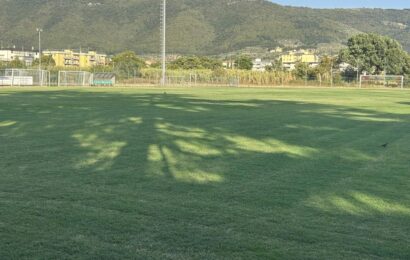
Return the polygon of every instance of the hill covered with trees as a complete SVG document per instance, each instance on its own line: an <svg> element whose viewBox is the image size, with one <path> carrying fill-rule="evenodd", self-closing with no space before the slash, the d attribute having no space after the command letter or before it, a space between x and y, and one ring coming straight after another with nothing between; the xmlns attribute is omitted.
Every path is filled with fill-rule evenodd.
<svg viewBox="0 0 410 260"><path fill-rule="evenodd" d="M261 0L168 0L168 47L171 52L185 54L218 54L254 46L270 48L280 45L298 45L308 47L346 43L348 38L360 32L374 32L389 36L401 42L410 51L410 10L352 9L336 9L332 10L288 7ZM44 28L43 39L44 48L50 49L71 48L93 49L110 53L114 53L129 49L141 54L159 53L160 0L29 0L0 0L0 39L4 47L16 45L16 48L37 46L36 26Z"/></svg>

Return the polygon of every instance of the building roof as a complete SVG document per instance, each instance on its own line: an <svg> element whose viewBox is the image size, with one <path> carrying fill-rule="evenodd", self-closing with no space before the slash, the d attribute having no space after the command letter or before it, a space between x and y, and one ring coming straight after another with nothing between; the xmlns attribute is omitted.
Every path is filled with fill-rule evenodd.
<svg viewBox="0 0 410 260"><path fill-rule="evenodd" d="M23 50L24 49L8 48L4 48L0 49L0 51L6 51L21 52L33 52L38 53L38 50L25 49Z"/></svg>
<svg viewBox="0 0 410 260"><path fill-rule="evenodd" d="M98 72L94 73L94 79L110 79L115 77L116 75L114 73L102 72Z"/></svg>

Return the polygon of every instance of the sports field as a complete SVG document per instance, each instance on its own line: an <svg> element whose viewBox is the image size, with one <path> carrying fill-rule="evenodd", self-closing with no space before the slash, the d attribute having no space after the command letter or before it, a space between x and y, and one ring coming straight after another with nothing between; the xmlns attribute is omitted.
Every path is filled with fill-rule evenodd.
<svg viewBox="0 0 410 260"><path fill-rule="evenodd" d="M108 89L8 88L0 90L0 259L242 259L410 259L410 91L389 90L265 89Z"/></svg>

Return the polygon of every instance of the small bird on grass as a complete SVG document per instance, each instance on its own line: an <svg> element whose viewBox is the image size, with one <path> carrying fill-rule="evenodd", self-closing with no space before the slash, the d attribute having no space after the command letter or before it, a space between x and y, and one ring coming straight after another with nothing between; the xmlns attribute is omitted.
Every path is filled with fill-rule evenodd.
<svg viewBox="0 0 410 260"><path fill-rule="evenodd" d="M388 144L389 143L384 143L386 144L380 145L382 146L380 147L387 148Z"/></svg>

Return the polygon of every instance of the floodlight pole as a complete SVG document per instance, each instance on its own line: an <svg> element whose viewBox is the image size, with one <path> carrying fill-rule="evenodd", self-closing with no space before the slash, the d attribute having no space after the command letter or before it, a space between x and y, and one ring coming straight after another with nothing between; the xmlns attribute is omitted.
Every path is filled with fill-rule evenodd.
<svg viewBox="0 0 410 260"><path fill-rule="evenodd" d="M42 32L44 31L40 28L38 28L36 29L38 33L39 47L39 78L40 84L42 87L43 81L42 69L41 52L41 32Z"/></svg>
<svg viewBox="0 0 410 260"><path fill-rule="evenodd" d="M163 0L162 7L162 12L161 16L162 20L161 28L162 32L162 42L161 46L162 50L162 74L161 85L164 86L166 85L166 0Z"/></svg>

